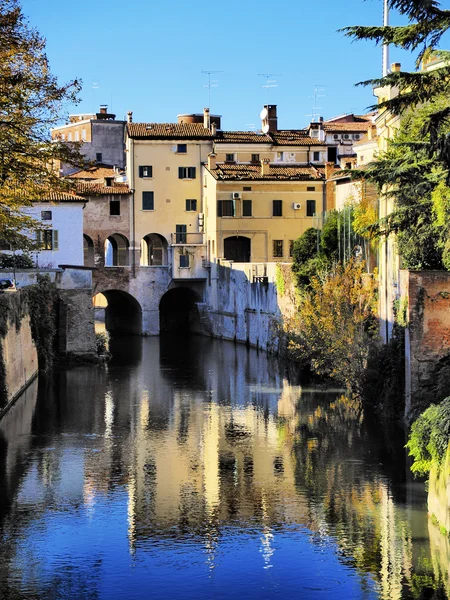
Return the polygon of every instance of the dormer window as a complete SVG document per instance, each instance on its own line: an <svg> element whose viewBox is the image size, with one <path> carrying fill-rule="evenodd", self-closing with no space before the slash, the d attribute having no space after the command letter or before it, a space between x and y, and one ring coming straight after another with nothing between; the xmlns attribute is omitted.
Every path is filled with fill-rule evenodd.
<svg viewBox="0 0 450 600"><path fill-rule="evenodd" d="M226 156L225 161L228 162L235 162L235 154L233 153L227 153Z"/></svg>

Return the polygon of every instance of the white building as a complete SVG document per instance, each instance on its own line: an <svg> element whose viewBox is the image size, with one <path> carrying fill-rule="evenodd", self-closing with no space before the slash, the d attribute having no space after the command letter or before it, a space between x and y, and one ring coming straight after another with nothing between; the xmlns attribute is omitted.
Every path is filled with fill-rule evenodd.
<svg viewBox="0 0 450 600"><path fill-rule="evenodd" d="M84 262L83 241L83 209L88 199L76 195L64 192L51 192L48 200L36 202L24 211L42 224L42 229L36 232L36 238L40 249L32 252L32 256L38 268L54 268L64 264L78 266L83 266Z"/></svg>

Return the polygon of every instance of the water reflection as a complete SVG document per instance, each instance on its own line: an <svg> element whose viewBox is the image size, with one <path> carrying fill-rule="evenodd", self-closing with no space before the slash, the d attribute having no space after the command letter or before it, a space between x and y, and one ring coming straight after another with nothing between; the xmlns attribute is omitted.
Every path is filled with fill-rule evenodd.
<svg viewBox="0 0 450 600"><path fill-rule="evenodd" d="M3 598L206 598L274 598L282 595L305 598L444 598L448 567L434 539L430 545L424 486L410 482L400 436L393 444L393 453L386 457L383 442L367 430L359 405L333 392L306 390L288 381L279 365L262 354L233 344L195 338L190 340L118 338L111 340L112 361L106 366L77 367L56 373L52 380L42 382L36 405L36 386L0 423L0 588Z"/></svg>

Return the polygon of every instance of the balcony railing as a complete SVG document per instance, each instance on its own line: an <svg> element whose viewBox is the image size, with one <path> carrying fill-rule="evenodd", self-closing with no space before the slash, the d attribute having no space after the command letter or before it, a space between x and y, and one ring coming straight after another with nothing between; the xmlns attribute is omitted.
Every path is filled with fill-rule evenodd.
<svg viewBox="0 0 450 600"><path fill-rule="evenodd" d="M171 245L190 245L192 246L197 245L204 245L204 233L177 232L171 234Z"/></svg>

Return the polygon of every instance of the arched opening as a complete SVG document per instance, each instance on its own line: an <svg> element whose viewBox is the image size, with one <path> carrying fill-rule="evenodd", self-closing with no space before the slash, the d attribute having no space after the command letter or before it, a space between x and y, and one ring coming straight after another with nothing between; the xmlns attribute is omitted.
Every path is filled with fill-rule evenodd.
<svg viewBox="0 0 450 600"><path fill-rule="evenodd" d="M140 262L141 266L158 266L167 265L167 249L168 245L166 239L159 234L151 233L144 237L141 242L141 257Z"/></svg>
<svg viewBox="0 0 450 600"><path fill-rule="evenodd" d="M94 244L92 239L84 233L83 238L84 260L84 266L95 267L94 256Z"/></svg>
<svg viewBox="0 0 450 600"><path fill-rule="evenodd" d="M94 296L94 306L96 309L96 316L103 308L104 314L105 327L108 332L115 333L142 334L142 310L140 304L134 297L127 293L119 290L108 290Z"/></svg>
<svg viewBox="0 0 450 600"><path fill-rule="evenodd" d="M224 258L231 261L238 262L250 262L251 254L251 241L249 238L241 236L235 236L224 239Z"/></svg>
<svg viewBox="0 0 450 600"><path fill-rule="evenodd" d="M197 293L190 289L185 287L180 287L169 290L162 298L159 305L160 319L160 329L161 333L165 332L180 333L201 333L201 329L200 318L197 306L197 302L201 301L200 297Z"/></svg>
<svg viewBox="0 0 450 600"><path fill-rule="evenodd" d="M125 266L129 265L129 243L126 237L120 234L113 234L105 240L105 266Z"/></svg>

